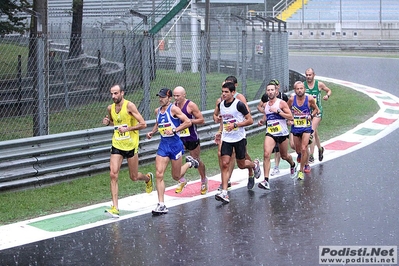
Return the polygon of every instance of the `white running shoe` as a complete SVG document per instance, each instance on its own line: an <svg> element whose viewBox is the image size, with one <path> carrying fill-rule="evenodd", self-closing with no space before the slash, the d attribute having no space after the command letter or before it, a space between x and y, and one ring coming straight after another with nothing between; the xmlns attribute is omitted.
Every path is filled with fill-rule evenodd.
<svg viewBox="0 0 399 266"><path fill-rule="evenodd" d="M272 176L276 175L280 173L280 171L278 167L274 167L270 174Z"/></svg>

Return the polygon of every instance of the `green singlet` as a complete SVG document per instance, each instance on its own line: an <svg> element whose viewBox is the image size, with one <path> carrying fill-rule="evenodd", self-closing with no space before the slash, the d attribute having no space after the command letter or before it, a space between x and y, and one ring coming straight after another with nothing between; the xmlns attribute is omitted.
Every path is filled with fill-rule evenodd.
<svg viewBox="0 0 399 266"><path fill-rule="evenodd" d="M304 83L306 91L304 91L308 94L313 96L316 101L316 103L320 111L318 117L322 117L323 111L321 103L321 92L318 85L318 80L315 80L313 88L309 88L307 82L305 81Z"/></svg>

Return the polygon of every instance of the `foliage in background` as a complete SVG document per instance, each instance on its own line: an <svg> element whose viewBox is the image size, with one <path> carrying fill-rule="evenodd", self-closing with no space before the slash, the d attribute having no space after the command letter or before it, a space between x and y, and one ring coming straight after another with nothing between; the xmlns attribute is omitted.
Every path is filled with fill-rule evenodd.
<svg viewBox="0 0 399 266"><path fill-rule="evenodd" d="M27 29L26 25L26 21L24 21L28 16L22 16L23 9L31 7L30 3L26 0L2 0L0 3L0 16L6 15L8 20L0 20L0 37L6 34L15 33L13 32L23 33Z"/></svg>

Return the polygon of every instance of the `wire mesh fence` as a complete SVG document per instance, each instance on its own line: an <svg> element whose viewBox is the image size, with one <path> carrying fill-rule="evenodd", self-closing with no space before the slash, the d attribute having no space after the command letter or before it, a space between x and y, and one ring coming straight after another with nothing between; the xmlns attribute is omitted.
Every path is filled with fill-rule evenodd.
<svg viewBox="0 0 399 266"><path fill-rule="evenodd" d="M135 32L127 28L123 30L107 29L91 25L84 25L81 37L81 48L83 53L76 57L70 57L71 32L59 31L62 27L50 26L48 36L13 36L0 39L0 141L100 127L107 105L112 103L109 90L114 83L124 84L125 98L135 103L146 120L155 119L154 109L159 105L156 93L163 87L173 88L177 86L186 87L187 97L197 103L201 110L214 109L216 99L220 97L222 81L229 75L235 75L239 81L239 92L243 93L249 100L259 99L265 88L265 83L274 78L279 79L284 90L289 90L288 47L288 36L283 26L276 22L264 21L247 21L230 15L211 19L209 34L202 31L199 24L193 31L191 17L185 16L168 24L157 34L153 35L146 32Z"/></svg>

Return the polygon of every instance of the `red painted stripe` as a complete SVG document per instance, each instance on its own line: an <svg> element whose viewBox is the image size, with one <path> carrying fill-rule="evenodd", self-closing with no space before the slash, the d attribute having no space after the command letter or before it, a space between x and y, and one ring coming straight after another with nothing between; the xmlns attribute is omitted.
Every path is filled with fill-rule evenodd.
<svg viewBox="0 0 399 266"><path fill-rule="evenodd" d="M383 104L385 105L399 107L399 103L395 102L397 103L384 102L383 100Z"/></svg>
<svg viewBox="0 0 399 266"><path fill-rule="evenodd" d="M375 123L386 125L389 125L395 122L396 121L398 120L396 119L389 119L380 117L376 119L372 122Z"/></svg>
<svg viewBox="0 0 399 266"><path fill-rule="evenodd" d="M345 150L359 144L361 142L348 142L340 140L338 140L324 146L325 149L328 150Z"/></svg>
<svg viewBox="0 0 399 266"><path fill-rule="evenodd" d="M169 196L180 197L192 197L196 196L201 195L200 192L201 182L197 182L191 183L189 181L189 183L184 189L182 193L178 194L175 193L175 188L165 191L165 194ZM214 191L217 190L221 182L220 181L208 180L208 192ZM239 183L232 182L232 186L233 186Z"/></svg>

